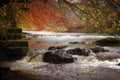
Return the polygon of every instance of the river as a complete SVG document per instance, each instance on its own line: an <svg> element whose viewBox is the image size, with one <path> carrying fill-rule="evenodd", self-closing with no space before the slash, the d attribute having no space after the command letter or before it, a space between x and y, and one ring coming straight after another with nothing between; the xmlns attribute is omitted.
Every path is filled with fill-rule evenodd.
<svg viewBox="0 0 120 80"><path fill-rule="evenodd" d="M77 58L77 59L74 63L60 64L52 64L45 62L42 61L42 56L45 51L51 46L59 46L64 45L68 47L64 48L67 50L72 49L77 47L82 48L90 49L96 46L97 46L94 42L97 40L107 37L110 37L110 35L105 34L101 34L89 33L91 34L83 33L67 33L55 32L37 31L24 31L25 33L29 33L30 35L25 36L30 40L29 45L30 43L29 49L30 49L27 55L23 59L12 62L7 62L2 65L5 66L10 66L11 70L14 71L19 71L13 75L15 76L13 77L18 76L17 79L17 80L118 80L120 79L120 66L118 66L118 63L120 63L120 46L104 46L102 47L110 51L106 52L93 53L92 51L91 51L89 56L85 57L86 56L80 56L74 55L73 57ZM37 54L37 55L34 60L29 61L30 57ZM102 60L97 58L97 55L104 57L107 59ZM110 59L107 57L112 57L114 58ZM74 44L69 44L71 43L76 43ZM19 79L18 78L22 77ZM117 55L117 59L116 57ZM119 35L118 36L119 38Z"/></svg>

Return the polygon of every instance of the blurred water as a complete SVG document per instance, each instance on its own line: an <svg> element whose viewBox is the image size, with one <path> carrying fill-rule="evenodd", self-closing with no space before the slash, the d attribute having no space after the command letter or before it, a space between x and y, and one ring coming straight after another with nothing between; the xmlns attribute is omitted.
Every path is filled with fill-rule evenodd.
<svg viewBox="0 0 120 80"><path fill-rule="evenodd" d="M99 39L101 39L107 37L112 37L106 34L102 35L98 34L94 34L90 33L92 34L82 33L60 33L54 32L38 31L24 31L24 32L34 35L36 35L36 38L39 39L43 41L41 44L45 42L47 46L46 46L47 48L46 49L50 46L62 45L66 45L69 46L65 49L75 48L77 47L84 48L90 48L96 46L93 42ZM92 66L93 67L102 67L111 68L120 69L120 67L116 65L119 63L120 63L120 59L106 60L98 60L96 56L97 55L92 52L91 51L90 56L86 57L80 56L73 56L76 57L78 59L75 63L64 65L66 66L86 68L88 68ZM102 57L113 57L113 59L116 54L118 55L116 56L120 56L119 51L120 53L120 46L105 46L104 48L110 51L108 52L102 52L98 54L105 54L100 56ZM41 61L37 61L33 63L30 64L35 67L37 66L35 65L39 66L44 64L45 63ZM33 51L32 53L35 54L37 54L41 53L40 54L45 52L44 48L41 48L41 49ZM71 42L79 42L78 44L68 44ZM24 63L25 61L26 60L21 61ZM43 57L39 57L37 58L41 58ZM85 43L82 43L80 42L84 42Z"/></svg>
<svg viewBox="0 0 120 80"><path fill-rule="evenodd" d="M64 64L53 64L47 63L42 61L42 53L46 52L46 49L50 46L54 46L65 45L69 46L65 49L76 48L76 47L85 48L91 48L96 46L93 42L99 39L106 38L104 37L109 37L109 35L90 34L82 33L63 33L49 32L41 31L43 32L37 31L23 31L25 32L35 36L39 43L33 44L36 45L40 45L41 47L34 49L30 52L27 54L29 55L20 60L14 62L11 64L10 62L11 70L20 70L24 71L24 70L31 73L31 74L35 74L48 75L54 77L56 77L61 80L79 80L79 76L81 79L82 77L85 78L80 80L86 80L87 77L84 77L85 76L91 76L91 74L96 76L100 70L98 69L101 68L108 68L120 70L120 67L116 64L120 63L120 59L119 58L115 59L117 58L114 59L115 55L120 56L120 46L104 46L104 48L109 50L109 52L101 52L97 54L96 54L92 52L91 51L90 56L87 57L74 55L73 57L77 58L77 59L74 63ZM107 59L105 60L101 60L97 59L97 55L99 54L104 54L100 56L103 57L113 57L113 59L111 60ZM37 55L33 61L29 61L29 60L32 55L36 55L37 53ZM76 44L70 44L70 42L80 42ZM7 65L9 64L7 63L6 63ZM101 73L102 75L102 72ZM84 74L84 76L83 75Z"/></svg>

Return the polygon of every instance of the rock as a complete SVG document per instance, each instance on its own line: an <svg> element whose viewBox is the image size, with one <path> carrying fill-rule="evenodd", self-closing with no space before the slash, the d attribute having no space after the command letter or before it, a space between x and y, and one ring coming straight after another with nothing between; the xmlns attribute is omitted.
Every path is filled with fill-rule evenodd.
<svg viewBox="0 0 120 80"><path fill-rule="evenodd" d="M119 68L120 67L120 63L118 63Z"/></svg>
<svg viewBox="0 0 120 80"><path fill-rule="evenodd" d="M7 40L15 40L22 39L22 28L11 28L7 29Z"/></svg>
<svg viewBox="0 0 120 80"><path fill-rule="evenodd" d="M10 40L15 40L22 39L22 34L10 33L12 34L7 34L7 39Z"/></svg>
<svg viewBox="0 0 120 80"><path fill-rule="evenodd" d="M79 44L79 42L69 42L69 44Z"/></svg>
<svg viewBox="0 0 120 80"><path fill-rule="evenodd" d="M0 47L19 47L17 46L22 47L27 47L28 49L28 40L20 39L22 40L14 40L4 41L0 41Z"/></svg>
<svg viewBox="0 0 120 80"><path fill-rule="evenodd" d="M57 64L64 63L70 63L74 62L74 58L71 56L73 55L67 54L65 50L58 50L56 51L46 52L43 56L43 61L45 62Z"/></svg>
<svg viewBox="0 0 120 80"><path fill-rule="evenodd" d="M85 44L85 42L69 42L69 44Z"/></svg>
<svg viewBox="0 0 120 80"><path fill-rule="evenodd" d="M27 59L28 62L41 62L42 60L43 55L39 54L31 56L30 55Z"/></svg>
<svg viewBox="0 0 120 80"><path fill-rule="evenodd" d="M28 51L28 48L24 47L7 47L3 49L5 54L7 55L5 56L14 57L22 57L26 55Z"/></svg>
<svg viewBox="0 0 120 80"><path fill-rule="evenodd" d="M8 28L7 31L7 33L22 33L22 28Z"/></svg>
<svg viewBox="0 0 120 80"><path fill-rule="evenodd" d="M96 44L105 46L108 45L120 45L120 39L116 37L109 37L102 39L98 40L95 42Z"/></svg>
<svg viewBox="0 0 120 80"><path fill-rule="evenodd" d="M52 46L47 49L49 50L58 50L66 48L68 46Z"/></svg>
<svg viewBox="0 0 120 80"><path fill-rule="evenodd" d="M93 48L90 49L95 53L104 52L106 52L109 50L106 50L102 47L97 46Z"/></svg>
<svg viewBox="0 0 120 80"><path fill-rule="evenodd" d="M70 49L66 52L69 54L77 55L88 56L90 52L90 50L84 49L76 48L74 49Z"/></svg>

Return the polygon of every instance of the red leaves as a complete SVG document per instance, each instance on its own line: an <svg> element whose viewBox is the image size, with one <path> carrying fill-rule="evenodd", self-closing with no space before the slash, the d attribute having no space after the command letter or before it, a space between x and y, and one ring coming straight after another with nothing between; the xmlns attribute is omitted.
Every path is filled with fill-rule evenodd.
<svg viewBox="0 0 120 80"><path fill-rule="evenodd" d="M50 3L45 3L41 0L35 0L31 2L30 6L30 10L26 12L23 12L23 14L20 18L19 25L24 24L25 24L27 25L23 27L26 27L32 24L33 26L34 24L34 28L35 27L39 30L45 29L44 28L44 26L50 23L60 24L64 23L60 20L61 14L60 13L56 8L56 6L50 6ZM22 20L22 24L21 22Z"/></svg>

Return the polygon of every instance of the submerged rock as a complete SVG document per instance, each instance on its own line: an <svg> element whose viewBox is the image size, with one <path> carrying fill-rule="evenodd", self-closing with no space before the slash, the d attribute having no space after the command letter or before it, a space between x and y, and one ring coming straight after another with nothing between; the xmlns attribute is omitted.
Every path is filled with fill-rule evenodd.
<svg viewBox="0 0 120 80"><path fill-rule="evenodd" d="M74 62L74 59L76 59L71 56L73 55L67 54L65 50L58 50L56 51L46 52L43 56L43 61L45 62L57 64L64 63L70 63Z"/></svg>
<svg viewBox="0 0 120 80"><path fill-rule="evenodd" d="M47 49L49 50L58 50L66 48L68 46L52 46Z"/></svg>
<svg viewBox="0 0 120 80"><path fill-rule="evenodd" d="M69 42L69 44L85 44L85 42Z"/></svg>
<svg viewBox="0 0 120 80"><path fill-rule="evenodd" d="M104 52L108 52L110 50L106 50L102 47L98 46L95 47L90 49L95 53Z"/></svg>
<svg viewBox="0 0 120 80"><path fill-rule="evenodd" d="M70 49L66 52L69 54L76 55L89 56L90 50L86 49L74 48L76 49Z"/></svg>

